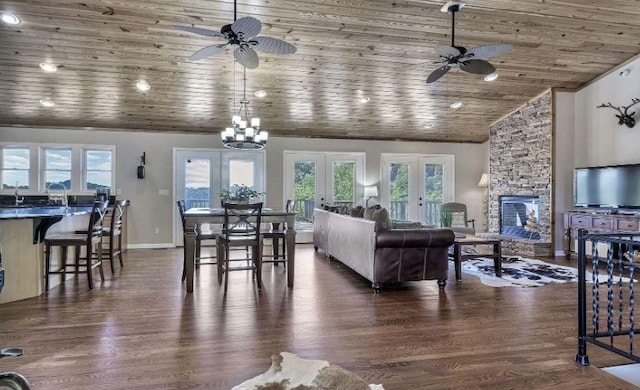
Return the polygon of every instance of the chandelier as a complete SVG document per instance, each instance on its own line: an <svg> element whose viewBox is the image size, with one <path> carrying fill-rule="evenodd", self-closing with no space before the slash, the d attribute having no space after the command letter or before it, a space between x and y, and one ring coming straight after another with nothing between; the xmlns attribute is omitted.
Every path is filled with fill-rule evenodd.
<svg viewBox="0 0 640 390"><path fill-rule="evenodd" d="M221 138L224 146L231 149L250 150L259 150L264 148L268 139L268 132L260 130L260 119L256 117L251 117L249 107L249 102L246 97L246 68L243 67L244 71L243 76L243 98L240 102L240 107L238 113L232 117L232 127L227 128L221 132ZM235 87L234 89L234 102L235 100Z"/></svg>

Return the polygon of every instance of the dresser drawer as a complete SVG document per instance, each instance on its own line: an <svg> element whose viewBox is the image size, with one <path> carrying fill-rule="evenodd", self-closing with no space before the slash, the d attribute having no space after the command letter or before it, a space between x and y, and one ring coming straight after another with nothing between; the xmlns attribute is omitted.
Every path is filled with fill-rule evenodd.
<svg viewBox="0 0 640 390"><path fill-rule="evenodd" d="M635 232L639 231L640 226L639 221L640 220L623 219L619 219L618 221L617 219L617 225L616 230L623 231L635 231Z"/></svg>
<svg viewBox="0 0 640 390"><path fill-rule="evenodd" d="M583 215L571 215L570 218L570 226L573 228L590 228L591 226L592 218L591 216Z"/></svg>
<svg viewBox="0 0 640 390"><path fill-rule="evenodd" d="M613 223L612 225L613 220L610 218L594 217L592 221L592 226L594 229L603 230L612 230L613 228Z"/></svg>

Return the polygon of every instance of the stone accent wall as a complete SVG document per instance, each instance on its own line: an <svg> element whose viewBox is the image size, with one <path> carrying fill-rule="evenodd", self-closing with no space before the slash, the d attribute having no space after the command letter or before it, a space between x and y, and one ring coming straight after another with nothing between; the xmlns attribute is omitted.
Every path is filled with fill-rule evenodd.
<svg viewBox="0 0 640 390"><path fill-rule="evenodd" d="M490 126L490 174L489 197L489 233L499 233L499 196L504 195L536 195L540 197L540 205L539 226L542 243L550 243L552 234L551 218L552 214L551 206L552 182L552 95L550 90L516 112Z"/></svg>

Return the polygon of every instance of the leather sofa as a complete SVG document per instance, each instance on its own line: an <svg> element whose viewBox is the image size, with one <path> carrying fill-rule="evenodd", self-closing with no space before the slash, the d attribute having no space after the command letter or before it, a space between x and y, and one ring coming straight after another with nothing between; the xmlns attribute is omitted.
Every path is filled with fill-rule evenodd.
<svg viewBox="0 0 640 390"><path fill-rule="evenodd" d="M445 287L448 274L448 249L454 242L454 232L450 229L392 229L376 231L376 222L361 218L353 217L319 209L314 209L314 230L313 237L315 250L321 249L331 258L335 258L371 282L376 293L383 285L408 281L437 280L441 289Z"/></svg>

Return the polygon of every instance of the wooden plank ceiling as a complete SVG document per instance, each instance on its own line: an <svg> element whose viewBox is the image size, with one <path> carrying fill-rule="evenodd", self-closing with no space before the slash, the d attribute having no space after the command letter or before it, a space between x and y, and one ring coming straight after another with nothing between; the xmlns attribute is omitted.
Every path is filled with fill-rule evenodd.
<svg viewBox="0 0 640 390"><path fill-rule="evenodd" d="M239 0L237 17L252 16L264 22L262 35L283 39L296 45L299 51L293 55L260 54L260 67L247 71L247 88L253 113L261 118L263 128L275 136L466 142L486 142L489 124L550 87L577 88L640 52L640 8L637 1L609 0L469 0L466 7L456 15L456 44L471 48L485 44L513 43L514 51L491 59L500 76L494 83L455 68L436 83L426 85L426 76L438 66L434 47L450 43L451 16L439 11L445 1L351 0ZM202 0L0 0L0 9L16 13L23 22L15 27L0 22L0 76L3 91L0 97L0 125L75 128L97 128L218 134L229 123L242 91L242 68L234 62L230 49L204 60L190 63L186 58L197 49L220 41L175 30L174 25L192 25L217 30L233 21L233 2ZM56 73L44 73L38 66L46 60L60 67ZM140 78L148 80L152 89L144 94L134 87ZM41 106L40 99L53 99L55 108ZM460 100L465 106L453 111L448 104ZM260 100L253 93L261 89L269 94ZM361 97L369 97L369 103L360 103Z"/></svg>

